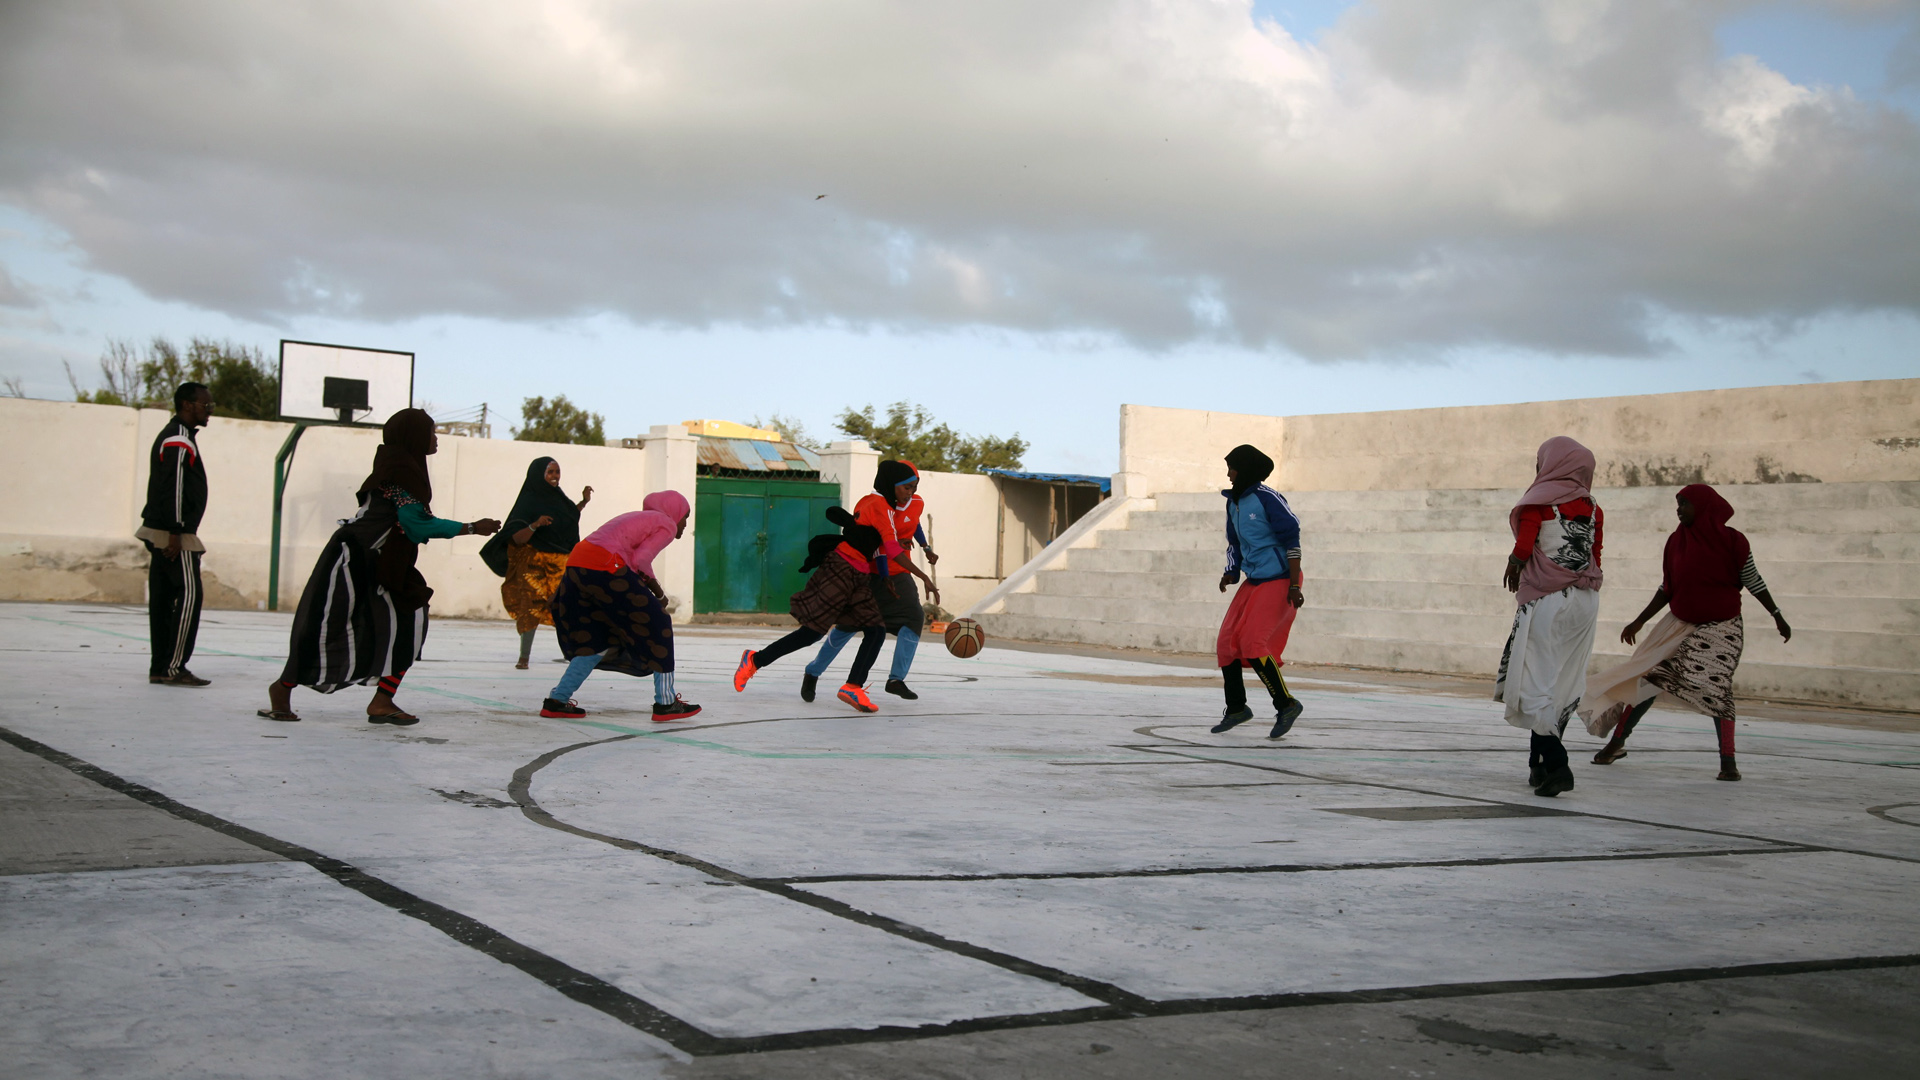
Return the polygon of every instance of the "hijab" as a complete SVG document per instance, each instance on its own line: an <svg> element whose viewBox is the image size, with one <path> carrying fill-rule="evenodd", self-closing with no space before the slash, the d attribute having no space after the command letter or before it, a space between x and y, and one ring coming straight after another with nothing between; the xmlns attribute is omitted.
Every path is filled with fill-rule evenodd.
<svg viewBox="0 0 1920 1080"><path fill-rule="evenodd" d="M1529 506L1557 506L1581 498L1591 499L1590 485L1596 461L1591 451L1570 437L1556 436L1542 443L1536 454L1536 478L1509 514L1510 528L1517 537L1522 508ZM1590 560L1586 568L1577 571L1561 566L1536 548L1523 569L1516 600L1523 605L1548 594L1572 587L1594 590L1601 588L1602 574L1600 567Z"/></svg>
<svg viewBox="0 0 1920 1080"><path fill-rule="evenodd" d="M642 509L662 514L672 520L676 527L688 517L690 510L689 504L683 494L673 490L666 490L648 494L643 500Z"/></svg>
<svg viewBox="0 0 1920 1080"><path fill-rule="evenodd" d="M1736 511L1711 485L1695 484L1682 488L1678 496L1687 499L1694 509L1693 524L1678 526L1668 538L1663 556L1664 583L1674 617L1695 625L1734 618L1740 614L1740 574L1750 556L1750 541L1740 532L1726 525Z"/></svg>
<svg viewBox="0 0 1920 1080"><path fill-rule="evenodd" d="M1591 498L1590 487L1595 466L1593 453L1575 440L1566 436L1555 436L1542 443L1536 452L1536 476L1532 484L1510 512L1510 527L1517 537L1521 510L1527 506L1555 506L1580 498Z"/></svg>
<svg viewBox="0 0 1920 1080"><path fill-rule="evenodd" d="M503 577L507 574L511 536L544 515L553 519L548 525L535 529L527 545L535 551L568 554L579 541L580 510L561 488L545 481L546 470L556 459L544 456L533 460L528 467L521 489L503 526L481 549L481 558L496 575Z"/></svg>
<svg viewBox="0 0 1920 1080"><path fill-rule="evenodd" d="M882 541L877 528L860 523L844 507L834 506L827 509L826 516L831 523L842 526L840 534L819 534L809 539L807 559L800 566L801 573L809 572L821 565L827 556L843 542L864 558L871 559Z"/></svg>
<svg viewBox="0 0 1920 1080"><path fill-rule="evenodd" d="M879 462L873 488L886 499L889 505L897 505L896 490L898 486L919 479L917 471L910 463L890 459Z"/></svg>
<svg viewBox="0 0 1920 1080"><path fill-rule="evenodd" d="M394 413L383 425L383 443L376 451L372 470L359 489L361 495L387 487L398 487L425 506L431 504L432 488L427 461L435 436L435 422L425 410L409 408Z"/></svg>
<svg viewBox="0 0 1920 1080"><path fill-rule="evenodd" d="M1270 476L1275 466L1273 459L1258 449L1246 443L1236 447L1226 455L1225 461L1235 472L1238 478L1229 494L1230 499L1240 499Z"/></svg>

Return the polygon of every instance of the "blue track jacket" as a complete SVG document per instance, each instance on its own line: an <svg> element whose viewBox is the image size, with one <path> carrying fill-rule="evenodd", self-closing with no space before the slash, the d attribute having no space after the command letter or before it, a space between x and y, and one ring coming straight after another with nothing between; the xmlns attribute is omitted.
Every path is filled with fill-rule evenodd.
<svg viewBox="0 0 1920 1080"><path fill-rule="evenodd" d="M1300 545L1300 528L1298 519L1282 495L1261 483L1239 499L1233 499L1231 489L1221 491L1228 501L1226 530L1228 543L1226 573L1234 580L1244 571L1250 584L1260 584L1290 576L1289 553L1297 558Z"/></svg>

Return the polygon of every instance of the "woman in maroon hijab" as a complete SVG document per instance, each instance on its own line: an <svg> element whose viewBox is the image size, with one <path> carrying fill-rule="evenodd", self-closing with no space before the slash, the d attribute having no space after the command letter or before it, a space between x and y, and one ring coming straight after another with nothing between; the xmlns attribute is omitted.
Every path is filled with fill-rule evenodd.
<svg viewBox="0 0 1920 1080"><path fill-rule="evenodd" d="M1589 730L1600 736L1612 731L1612 738L1593 759L1596 764L1609 764L1626 755L1624 743L1661 689L1714 720L1720 748L1720 781L1741 780L1735 757L1732 677L1743 650L1741 588L1751 592L1770 613L1784 642L1792 632L1757 571L1746 536L1726 525L1735 509L1710 486L1697 483L1683 488L1675 497L1679 526L1668 538L1663 558L1663 583L1643 612L1622 630L1621 641L1633 645L1646 623L1665 606L1671 608L1627 662L1590 678L1586 698Z"/></svg>

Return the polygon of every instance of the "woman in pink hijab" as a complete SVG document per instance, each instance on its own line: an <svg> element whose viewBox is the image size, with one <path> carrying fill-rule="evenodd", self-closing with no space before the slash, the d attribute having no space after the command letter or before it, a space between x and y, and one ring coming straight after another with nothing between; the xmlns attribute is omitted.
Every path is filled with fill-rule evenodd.
<svg viewBox="0 0 1920 1080"><path fill-rule="evenodd" d="M1505 572L1505 587L1516 594L1518 608L1496 681L1494 700L1505 702L1507 722L1530 731L1529 784L1539 796L1553 797L1576 786L1561 735L1580 703L1595 631L1602 577L1600 562L1604 517L1590 490L1595 463L1592 452L1570 437L1558 436L1543 442L1536 455L1536 479L1511 512L1509 522L1516 541Z"/></svg>
<svg viewBox="0 0 1920 1080"><path fill-rule="evenodd" d="M690 512L688 501L677 491L664 491L647 495L642 510L616 516L574 547L551 605L554 625L569 666L541 707L542 717L573 719L586 715L571 696L594 670L611 670L635 676L653 675L655 687L654 720L680 720L700 712L700 706L685 702L675 693L672 621L662 602L666 594L653 572L653 560L670 543L684 533Z"/></svg>

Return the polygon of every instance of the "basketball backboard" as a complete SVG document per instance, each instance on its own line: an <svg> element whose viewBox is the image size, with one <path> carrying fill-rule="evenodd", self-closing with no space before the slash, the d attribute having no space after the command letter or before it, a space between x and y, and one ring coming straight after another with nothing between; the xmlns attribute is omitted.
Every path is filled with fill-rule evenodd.
<svg viewBox="0 0 1920 1080"><path fill-rule="evenodd" d="M281 340L279 416L288 420L314 420L379 424L398 411L411 407L414 357L412 353L295 341Z"/></svg>

